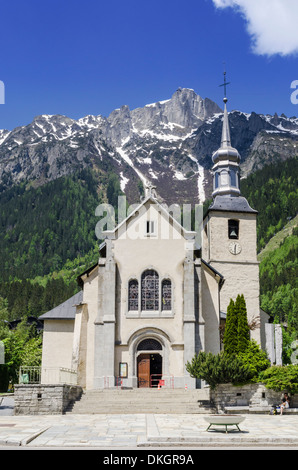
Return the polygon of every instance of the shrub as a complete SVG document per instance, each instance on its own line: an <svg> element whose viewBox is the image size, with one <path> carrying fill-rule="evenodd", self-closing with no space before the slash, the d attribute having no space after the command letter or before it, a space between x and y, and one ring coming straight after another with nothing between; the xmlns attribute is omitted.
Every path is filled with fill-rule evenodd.
<svg viewBox="0 0 298 470"><path fill-rule="evenodd" d="M268 360L266 351L263 351L255 340L250 340L247 345L247 347L245 351L238 354L238 358L242 361L242 363L248 367L251 373L253 379L258 380L258 374L262 371L270 367L270 361Z"/></svg>
<svg viewBox="0 0 298 470"><path fill-rule="evenodd" d="M187 362L186 369L192 377L204 380L208 383L211 389L215 389L218 384L225 383L231 383L235 385L246 383L252 378L251 370L236 356L227 356L222 353L215 355L210 352L208 353L201 351L192 359L191 363Z"/></svg>
<svg viewBox="0 0 298 470"><path fill-rule="evenodd" d="M294 394L298 394L298 365L291 364L286 366L274 366L270 367L264 371L259 374L259 380L265 384L266 388L281 392L286 390L289 393Z"/></svg>

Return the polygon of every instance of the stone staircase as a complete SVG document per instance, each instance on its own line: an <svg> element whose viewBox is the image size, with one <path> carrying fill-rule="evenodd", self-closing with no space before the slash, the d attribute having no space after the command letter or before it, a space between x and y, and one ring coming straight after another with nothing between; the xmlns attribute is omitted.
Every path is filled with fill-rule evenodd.
<svg viewBox="0 0 298 470"><path fill-rule="evenodd" d="M178 414L209 413L213 410L209 402L209 389L186 390L182 389L159 389L154 388L150 389L140 388L142 389L117 389L89 390L84 392L79 400L72 403L66 411L66 414L137 414L141 413Z"/></svg>

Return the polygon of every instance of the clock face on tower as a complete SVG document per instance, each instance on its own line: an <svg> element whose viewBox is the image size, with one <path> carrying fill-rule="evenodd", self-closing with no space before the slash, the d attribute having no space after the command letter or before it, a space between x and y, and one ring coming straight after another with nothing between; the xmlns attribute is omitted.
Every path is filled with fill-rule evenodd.
<svg viewBox="0 0 298 470"><path fill-rule="evenodd" d="M240 253L241 251L241 245L237 242L231 242L229 245L229 250L232 254L236 255Z"/></svg>

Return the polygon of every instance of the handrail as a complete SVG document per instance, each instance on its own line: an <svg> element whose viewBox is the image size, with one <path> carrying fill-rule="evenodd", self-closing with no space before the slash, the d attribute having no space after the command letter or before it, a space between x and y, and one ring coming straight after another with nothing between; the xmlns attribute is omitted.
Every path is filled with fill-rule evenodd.
<svg viewBox="0 0 298 470"><path fill-rule="evenodd" d="M63 367L53 367L43 368L40 366L20 366L19 371L19 384L52 384L50 383L68 384L77 385L77 372L71 369Z"/></svg>
<svg viewBox="0 0 298 470"><path fill-rule="evenodd" d="M161 387L170 388L174 389L174 377L173 375L155 374L151 374L150 377L150 388ZM168 381L167 379L169 379L169 385L169 387L167 383ZM155 377L157 378L152 378Z"/></svg>

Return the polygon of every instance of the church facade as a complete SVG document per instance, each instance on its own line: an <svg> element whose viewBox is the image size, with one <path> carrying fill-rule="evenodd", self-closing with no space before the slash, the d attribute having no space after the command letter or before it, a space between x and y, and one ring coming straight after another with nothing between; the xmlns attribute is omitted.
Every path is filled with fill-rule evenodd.
<svg viewBox="0 0 298 470"><path fill-rule="evenodd" d="M256 221L257 213L240 194L239 154L231 145L227 110L225 102L221 147L213 154L214 189L212 202L202 224L201 243L198 247L197 232L186 230L159 201L151 187L143 200L115 229L105 231L105 240L100 247L100 255L97 263L79 276L80 292L56 308L40 317L44 322L42 366L42 383L54 383L58 380L55 372L59 369L70 369L76 371L78 384L87 389L113 388L118 385L126 387L142 387L195 388L199 384L186 372L186 363L201 350L217 354L222 349L221 333L230 299L243 293L247 304L248 322L256 324L250 336L263 346L264 320L260 313L258 265L256 249Z"/></svg>

